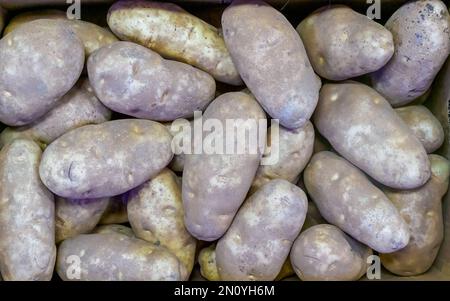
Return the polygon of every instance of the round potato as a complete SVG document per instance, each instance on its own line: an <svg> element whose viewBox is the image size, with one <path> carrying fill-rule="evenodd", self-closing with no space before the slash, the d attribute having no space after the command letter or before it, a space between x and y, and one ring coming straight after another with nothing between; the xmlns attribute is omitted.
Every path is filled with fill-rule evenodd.
<svg viewBox="0 0 450 301"><path fill-rule="evenodd" d="M43 9L41 10L36 10L20 13L11 18L8 23L4 30L3 35L4 36L18 28L25 23L41 19L57 19L62 20L67 19L67 15L64 11L56 9Z"/></svg>
<svg viewBox="0 0 450 301"><path fill-rule="evenodd" d="M366 16L358 13L346 6L340 5L333 5L324 7L314 12L300 23L297 29L304 44L314 70L321 76L330 80L343 80L355 77L378 70L386 64L392 56L394 52L394 44L392 34L381 25L371 20Z"/></svg>
<svg viewBox="0 0 450 301"><path fill-rule="evenodd" d="M115 224L120 224L128 222L127 206L129 199L129 194L128 192L117 196L111 197L108 203L107 207L102 216L98 224L106 225Z"/></svg>
<svg viewBox="0 0 450 301"><path fill-rule="evenodd" d="M67 199L59 197L56 197L55 202L55 210L56 230L55 235L56 244L66 239L82 234L88 233L93 230L98 223L109 203L109 198L91 199Z"/></svg>
<svg viewBox="0 0 450 301"><path fill-rule="evenodd" d="M302 281L348 281L360 279L367 272L367 257L373 254L371 249L356 241L347 235L334 225L321 224L312 227L301 233L294 243L290 255L291 260L295 272Z"/></svg>
<svg viewBox="0 0 450 301"><path fill-rule="evenodd" d="M261 1L255 0L248 1L236 1L225 10L222 16L222 21L225 43L244 82L265 110L272 118L279 119L280 124L285 127L291 129L302 127L308 120L312 114L317 103L321 82L318 76L314 73L302 42L298 34L285 17L280 12Z"/></svg>
<svg viewBox="0 0 450 301"><path fill-rule="evenodd" d="M37 20L25 24L0 40L0 91L0 121L11 126L16 126L28 124L41 117L56 105L63 95L72 88L80 76L84 63L84 52L82 44L73 31L60 20Z"/></svg>
<svg viewBox="0 0 450 301"><path fill-rule="evenodd" d="M159 55L151 50L137 44L129 42L116 42L97 51L88 59L88 72L90 81L97 95L103 104L115 111L135 117L160 121L170 121L179 118L192 117L195 110L201 110L214 98L215 86L215 81L209 74L184 63L164 59Z"/></svg>
<svg viewBox="0 0 450 301"><path fill-rule="evenodd" d="M397 208L409 227L411 238L409 244L404 248L396 252L388 254L381 254L381 260L383 266L393 273L404 276L410 276L422 274L430 268L436 257L444 237L444 230L442 204L442 198L448 189L449 181L449 162L443 157L436 155L430 155L432 175L431 179L422 187L415 190L401 191L385 190L387 196Z"/></svg>
<svg viewBox="0 0 450 301"><path fill-rule="evenodd" d="M102 123L111 119L111 111L104 106L96 97L87 79L81 79L58 103L55 107L42 117L31 123L25 126L13 128L6 128L0 135L0 146L3 146L13 140L20 138L25 138L32 139L42 144L46 145L52 142L63 134L71 130L87 124L97 124Z"/></svg>
<svg viewBox="0 0 450 301"><path fill-rule="evenodd" d="M372 86L394 106L399 106L407 104L423 94L429 89L435 77L450 53L450 15L444 3L438 0L425 0L423 1L410 1L403 5L390 17L385 26L393 35L396 50L391 60L382 68L372 75Z"/></svg>
<svg viewBox="0 0 450 301"><path fill-rule="evenodd" d="M159 175L131 191L127 208L129 221L132 228L137 237L155 244L160 245L165 247L175 255L185 267L186 273L183 277L184 281L188 279L194 265L196 246L196 240L189 234L184 225L184 212L182 200L180 184L175 174L168 169L164 169Z"/></svg>
<svg viewBox="0 0 450 301"><path fill-rule="evenodd" d="M397 113L423 145L427 153L432 153L440 147L444 141L444 131L439 121L426 107L418 105L419 106L409 106L395 109Z"/></svg>
<svg viewBox="0 0 450 301"><path fill-rule="evenodd" d="M272 127L268 131L267 143L270 145L270 154L265 158L272 164L260 165L258 169L252 184L251 192L255 191L271 180L279 178L294 183L297 181L299 175L307 164L312 155L314 142L314 129L312 123L308 121L303 127L294 130L290 130L280 126L279 131L273 133L278 136L272 142Z"/></svg>
<svg viewBox="0 0 450 301"><path fill-rule="evenodd" d="M345 83L341 84L325 84L320 93L320 100L314 116L314 123L318 130L331 144L337 152L377 181L389 187L400 189L411 189L419 187L426 183L430 176L430 164L424 147L385 99L374 90L365 85L357 83Z"/></svg>
<svg viewBox="0 0 450 301"><path fill-rule="evenodd" d="M40 147L32 141L20 139L3 148L0 154L0 209L0 272L5 280L25 281L32 280L50 280L52 277L56 254L55 237L55 207L53 195L48 191L39 178L38 169L41 152Z"/></svg>
<svg viewBox="0 0 450 301"><path fill-rule="evenodd" d="M211 245L201 250L198 256L198 260L200 267L201 276L210 281L220 281L220 277L217 269L216 258L215 250L216 246L215 244L211 244Z"/></svg>
<svg viewBox="0 0 450 301"><path fill-rule="evenodd" d="M200 240L212 241L218 239L225 233L246 196L260 162L261 154L261 148L254 149L250 142L240 146L239 137L242 133L252 135L257 131L261 140L257 145L265 145L266 128L257 127L261 121L265 121L265 114L254 98L242 92L232 92L221 95L208 106L203 116L205 124L208 120L219 121L224 126L223 140L231 138L234 152L228 153L222 149L217 152L209 153L204 150L198 154L185 154L185 163L182 181L182 191L185 214L185 224L188 230L192 235ZM225 126L227 119L233 121L233 127ZM217 144L221 143L224 147L226 143L219 138ZM241 154L236 150L243 146ZM209 136L203 134L203 139Z"/></svg>
<svg viewBox="0 0 450 301"><path fill-rule="evenodd" d="M109 26L114 33L123 40L133 41L156 51L165 57L187 63L207 72L219 81L234 85L241 85L242 82L234 65L220 33L215 27L190 14L175 4L144 1L118 1L110 8L107 19Z"/></svg>
<svg viewBox="0 0 450 301"><path fill-rule="evenodd" d="M263 280L270 281L274 280L280 271L288 255L293 242L298 235L304 222L307 209L307 197L301 189L288 181L280 179L275 179L266 184L248 198L240 209L227 232L217 243L216 252L216 259L219 275L222 280Z"/></svg>
<svg viewBox="0 0 450 301"><path fill-rule="evenodd" d="M304 181L308 192L314 201L323 217L330 223L335 225L356 239L381 253L390 253L405 247L408 243L410 235L407 225L395 207L383 193L375 186L369 180L362 172L345 160L333 153L325 151L314 155L304 172Z"/></svg>
<svg viewBox="0 0 450 301"><path fill-rule="evenodd" d="M183 267L175 256L171 254L168 250L145 241L116 232L108 233L82 234L73 238L68 239L62 242L58 249L56 268L57 273L63 280L102 281L178 281L182 279Z"/></svg>
<svg viewBox="0 0 450 301"><path fill-rule="evenodd" d="M98 125L87 125L73 130L58 138L45 149L39 169L41 180L52 192L62 197L77 199L107 197L121 194L139 185L157 175L171 160L173 155L170 144L171 136L164 126L156 122L145 120L123 119L103 123Z"/></svg>

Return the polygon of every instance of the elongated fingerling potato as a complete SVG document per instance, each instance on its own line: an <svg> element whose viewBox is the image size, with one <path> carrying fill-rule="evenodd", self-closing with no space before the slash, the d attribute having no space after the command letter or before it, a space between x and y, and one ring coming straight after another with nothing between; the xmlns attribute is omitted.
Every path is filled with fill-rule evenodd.
<svg viewBox="0 0 450 301"><path fill-rule="evenodd" d="M73 129L89 124L97 124L105 122L111 119L111 111L104 106L96 97L87 79L81 79L59 102L55 107L42 117L28 125L19 127L11 127L4 129L0 135L0 147L18 138L29 138L45 145L49 144L65 133Z"/></svg>
<svg viewBox="0 0 450 301"><path fill-rule="evenodd" d="M407 104L425 93L430 87L433 80L444 63L450 52L450 16L447 8L441 0L426 0L424 1L410 1L403 5L390 17L385 26L392 34L394 38L394 45L396 50L391 60L383 68L372 74L372 86L394 106L399 106Z"/></svg>
<svg viewBox="0 0 450 301"><path fill-rule="evenodd" d="M190 14L175 4L149 1L117 1L110 9L107 17L109 26L114 33L123 40L132 41L152 49L165 57L187 63L207 72L219 81L234 85L240 85L242 82L229 54L221 35L215 27Z"/></svg>
<svg viewBox="0 0 450 301"><path fill-rule="evenodd" d="M424 147L427 153L432 153L440 147L444 141L444 131L438 119L424 106L419 105L417 106L409 106L395 109L396 112L400 117L412 131L414 134L420 141Z"/></svg>
<svg viewBox="0 0 450 301"><path fill-rule="evenodd" d="M357 280L367 272L367 257L372 255L372 251L367 247L347 235L336 226L324 224L320 224L312 227L301 233L294 243L292 248L290 257L295 271L301 280L308 281L344 281Z"/></svg>
<svg viewBox="0 0 450 301"><path fill-rule="evenodd" d="M56 105L62 96L71 89L80 76L84 63L84 50L81 42L69 26L65 25L62 20L36 20L23 25L0 40L0 91L0 121L11 126L16 126L28 124L41 117Z"/></svg>
<svg viewBox="0 0 450 301"><path fill-rule="evenodd" d="M314 12L300 23L297 29L304 44L314 70L321 76L330 80L343 80L355 77L372 72L376 71L385 65L393 55L394 51L394 44L392 34L381 25L371 20L364 15L358 13L346 6L339 5L324 7Z"/></svg>
<svg viewBox="0 0 450 301"><path fill-rule="evenodd" d="M424 147L383 97L374 90L365 85L357 83L345 83L341 84L326 84L321 90L319 103L314 116L314 123L318 130L331 144L337 152L377 181L389 187L401 189L411 189L419 187L426 183L430 176L430 164Z"/></svg>
<svg viewBox="0 0 450 301"><path fill-rule="evenodd" d="M95 228L107 207L109 202L109 198L91 199L68 199L57 197L55 199L55 236L56 244L66 239L82 234L88 233Z"/></svg>
<svg viewBox="0 0 450 301"><path fill-rule="evenodd" d="M181 187L174 173L168 169L164 169L160 174L149 181L132 190L129 199L127 208L129 221L137 237L155 244L160 245L165 247L175 255L185 267L186 275L183 275L183 279L187 280L192 270L194 263L196 247L196 241L185 228L184 223L184 212L181 193Z"/></svg>
<svg viewBox="0 0 450 301"><path fill-rule="evenodd" d="M280 124L289 129L302 127L311 116L317 103L321 82L318 76L314 73L302 42L298 34L289 22L280 12L261 1L253 0L243 1L234 1L224 12L222 16L222 24L225 42L236 66L244 82L268 114L275 119L279 119Z"/></svg>
<svg viewBox="0 0 450 301"><path fill-rule="evenodd" d="M171 136L164 126L156 122L145 120L124 119L111 121L96 125L87 125L73 130L58 138L45 149L39 169L41 179L46 186L57 195L68 198L98 198L118 195L136 187L159 173L171 160L173 155L170 146Z"/></svg>
<svg viewBox="0 0 450 301"><path fill-rule="evenodd" d="M225 235L218 241L216 249L216 259L219 275L222 280L274 280L281 269L288 255L293 242L298 235L305 219L307 208L307 197L301 189L288 181L279 178L268 183L249 197L240 209L233 222Z"/></svg>
<svg viewBox="0 0 450 301"><path fill-rule="evenodd" d="M363 173L354 166L334 153L325 151L314 155L304 172L304 181L308 192L320 211L321 215L330 223L338 227L357 240L379 252L390 253L403 248L408 244L410 235L407 225L396 208L383 193L383 192L373 185Z"/></svg>
<svg viewBox="0 0 450 301"><path fill-rule="evenodd" d="M434 262L444 238L444 229L442 205L442 198L448 189L449 181L449 163L447 159L437 155L430 155L432 175L430 180L422 187L414 190L406 191L385 190L386 195L393 203L399 211L404 220L407 222L411 236L410 241L406 247L393 253L381 255L381 261L384 267L388 269L392 273L404 276L410 276L422 274L428 270Z"/></svg>
<svg viewBox="0 0 450 301"><path fill-rule="evenodd" d="M184 63L164 59L155 52L140 45L129 42L118 42L102 48L91 56L88 62L88 72L90 81L95 92L104 105L117 112L140 118L162 121L170 121L179 118L192 117L195 110L201 110L214 98L215 86L215 81L209 74Z"/></svg>
<svg viewBox="0 0 450 301"><path fill-rule="evenodd" d="M268 133L267 144L270 145L270 154L265 157L265 164L259 166L251 187L251 192L255 191L271 180L279 178L294 183L308 162L313 152L314 138L314 129L312 123L308 121L303 127L294 130L290 130L280 126L278 131L273 131L273 126L268 129ZM271 136L276 134L276 138Z"/></svg>
<svg viewBox="0 0 450 301"><path fill-rule="evenodd" d="M46 189L39 178L38 169L41 152L40 147L32 141L20 139L4 147L0 153L0 212L0 272L5 280L25 281L34 280L50 280L52 277L56 254L55 239L55 206L52 193Z"/></svg>
<svg viewBox="0 0 450 301"><path fill-rule="evenodd" d="M84 234L63 241L59 247L56 268L57 273L63 280L102 281L178 281L182 279L181 276L183 267L175 256L171 254L168 250L145 241L116 232L108 233ZM79 270L74 270L74 264L79 264Z"/></svg>
<svg viewBox="0 0 450 301"><path fill-rule="evenodd" d="M213 241L219 238L225 233L232 221L235 214L245 198L260 162L261 154L260 148L243 141L239 141L239 135L249 133L249 135L258 135L262 141L257 141L259 145L265 145L266 128L257 127L261 121L265 121L265 114L254 98L242 92L231 92L222 95L215 99L208 107L203 116L203 122L220 122L223 126L223 135L218 137L217 145L222 144L222 150L207 152L206 147L201 153L185 155L185 163L182 181L182 194L185 213L185 225L189 232L199 240ZM229 139L234 151L228 154L225 148L225 138ZM227 120L233 121L232 126L225 126ZM207 138L207 134L203 132L203 138Z"/></svg>

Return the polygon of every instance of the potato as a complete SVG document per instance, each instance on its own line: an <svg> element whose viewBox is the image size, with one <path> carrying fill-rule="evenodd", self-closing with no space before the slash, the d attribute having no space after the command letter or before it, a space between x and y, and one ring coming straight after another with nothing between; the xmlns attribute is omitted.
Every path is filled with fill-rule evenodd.
<svg viewBox="0 0 450 301"><path fill-rule="evenodd" d="M55 208L53 196L45 187L39 179L38 168L41 155L41 149L37 144L29 140L20 139L3 148L0 153L0 212L0 272L5 280L25 281L32 280L51 280L56 256L55 237L55 222L54 218Z"/></svg>
<svg viewBox="0 0 450 301"><path fill-rule="evenodd" d="M177 258L164 248L155 245L145 241L116 232L108 233L84 234L63 241L59 247L56 266L56 270L61 279L66 280L99 281L177 281L181 280L182 271L184 267L180 263ZM77 273L76 264L79 263L79 276Z"/></svg>
<svg viewBox="0 0 450 301"><path fill-rule="evenodd" d="M390 17L385 26L393 34L396 51L391 60L382 68L372 75L372 86L389 101L393 107L407 104L423 94L429 89L436 75L441 68L450 52L450 18L448 10L444 3L438 0L425 0L423 1L410 1L403 5Z"/></svg>
<svg viewBox="0 0 450 301"><path fill-rule="evenodd" d="M295 183L312 155L314 142L314 129L312 123L308 121L303 127L294 130L290 130L280 126L277 140L275 140L271 143L272 128L269 128L267 137L268 143L271 147L271 152L266 159L273 158L273 164L260 165L252 184L251 191L255 191L271 180L279 178L284 179L290 182ZM267 161L272 161L271 159Z"/></svg>
<svg viewBox="0 0 450 301"><path fill-rule="evenodd" d="M314 117L314 123L318 130L331 144L337 152L377 181L389 187L401 189L412 189L422 186L430 178L430 164L425 150L420 142L382 96L369 87L358 83L344 83L342 84L325 84L320 93L320 99Z"/></svg>
<svg viewBox="0 0 450 301"><path fill-rule="evenodd" d="M102 216L98 224L106 225L115 224L119 224L128 222L127 206L129 199L129 193L125 193L117 196L111 197L108 203L107 207Z"/></svg>
<svg viewBox="0 0 450 301"><path fill-rule="evenodd" d="M222 37L217 28L190 14L175 4L145 1L118 1L110 8L107 19L109 27L117 36L123 40L133 41L149 48L159 53L164 57L187 63L207 72L219 81L234 85L241 85L242 82L229 54Z"/></svg>
<svg viewBox="0 0 450 301"><path fill-rule="evenodd" d="M28 11L15 15L8 23L4 30L3 35L4 36L13 31L25 23L41 19L56 19L63 20L67 19L67 15L64 11L56 9L44 9L38 10Z"/></svg>
<svg viewBox="0 0 450 301"><path fill-rule="evenodd" d="M332 152L325 151L314 155L304 172L304 180L308 193L314 201L323 217L330 223L335 225L356 239L379 252L390 253L405 247L408 243L410 235L407 224L402 218L396 208L378 188L372 184L362 172L345 160Z"/></svg>
<svg viewBox="0 0 450 301"><path fill-rule="evenodd" d="M73 130L58 138L45 149L39 169L41 179L46 186L58 196L77 199L107 197L121 194L143 183L159 173L171 160L173 155L170 146L171 136L164 126L156 122L145 120L123 119L103 123L98 125L87 125Z"/></svg>
<svg viewBox="0 0 450 301"><path fill-rule="evenodd" d="M92 232L93 233L117 233L128 236L129 237L136 237L132 229L126 226L117 224L111 224L107 225L101 225L96 227Z"/></svg>
<svg viewBox="0 0 450 301"><path fill-rule="evenodd" d="M11 126L16 126L28 124L41 117L56 105L62 96L71 89L80 76L84 63L84 55L83 46L72 30L60 20L37 20L25 24L0 40L0 70L4 70L0 74L0 121Z"/></svg>
<svg viewBox="0 0 450 301"><path fill-rule="evenodd" d="M129 221L132 228L137 237L155 244L160 245L165 247L175 255L185 267L186 273L183 277L184 281L188 279L194 265L196 246L196 240L189 234L184 225L184 212L181 193L181 186L175 174L168 169L164 169L159 175L131 191L127 208Z"/></svg>
<svg viewBox="0 0 450 301"><path fill-rule="evenodd" d="M93 230L98 223L109 203L109 198L91 199L67 199L59 197L56 197L55 202L55 215L56 225L55 239L57 243L69 238L82 234L88 233Z"/></svg>
<svg viewBox="0 0 450 301"><path fill-rule="evenodd" d="M73 129L80 127L84 125L93 123L95 124L102 123L111 119L111 111L104 106L96 97L87 79L81 79L58 103L58 104L45 115L28 125L15 128L6 128L0 135L0 146L3 146L13 140L19 138L27 138L32 139L40 143L45 145L49 144L63 134Z"/></svg>
<svg viewBox="0 0 450 301"><path fill-rule="evenodd" d="M198 261L200 266L200 272L202 276L206 279L210 281L220 281L220 277L217 268L216 259L216 255L215 250L216 246L215 244L211 244L211 245L201 250L198 257Z"/></svg>
<svg viewBox="0 0 450 301"><path fill-rule="evenodd" d="M449 181L449 162L443 157L436 155L430 155L432 173L432 177L424 186L415 190L401 191L385 190L387 196L397 208L404 219L408 224L411 235L410 243L405 248L393 253L381 255L381 260L384 267L393 273L404 276L411 276L421 274L427 271L433 263L438 253L439 249L444 237L444 228L442 206L442 198L448 189Z"/></svg>
<svg viewBox="0 0 450 301"><path fill-rule="evenodd" d="M104 105L117 112L136 117L161 121L170 121L179 118L192 117L195 110L201 110L214 98L215 86L215 81L209 74L184 63L166 60L151 50L139 45L129 42L116 42L95 52L88 61L88 72L90 81L96 94Z"/></svg>
<svg viewBox="0 0 450 301"><path fill-rule="evenodd" d="M343 80L355 77L378 70L386 64L392 56L394 52L394 44L392 34L381 25L371 20L366 16L357 12L346 6L338 5L324 7L314 12L300 23L297 29L304 44L314 70L321 76L330 80Z"/></svg>
<svg viewBox="0 0 450 301"><path fill-rule="evenodd" d="M312 227L301 233L294 243L291 252L290 257L295 271L299 278L304 281L344 281L357 280L363 276L367 270L367 260L368 256L372 255L372 251L367 247L351 238L334 225L321 224Z"/></svg>
<svg viewBox="0 0 450 301"><path fill-rule="evenodd" d="M185 225L189 232L199 240L212 241L221 237L229 227L238 209L244 200L260 162L261 154L260 148L254 149L249 142L242 146L242 153L235 151L232 155L226 152L210 154L204 151L199 154L186 154L182 185L182 191L185 214ZM254 98L242 92L231 92L222 95L215 99L208 107L203 115L203 122L210 120L220 121L223 126L223 138L228 140L228 136L234 140L228 143L233 146L234 150L238 149L239 133L253 133L257 131L262 141L258 141L260 145L265 145L266 128L258 129L259 121L265 121L265 114ZM225 125L227 119L235 121L230 133ZM245 124L239 125L238 120L242 120ZM204 139L210 136L204 135ZM225 147L225 142L221 141ZM234 130L235 126L238 130Z"/></svg>
<svg viewBox="0 0 450 301"><path fill-rule="evenodd" d="M317 103L321 82L318 76L314 73L302 42L296 31L280 12L261 1L238 1L226 8L222 16L222 21L225 43L244 82L268 114L275 119L279 119L280 124L285 127L291 129L302 127L311 116Z"/></svg>
<svg viewBox="0 0 450 301"><path fill-rule="evenodd" d="M437 119L426 107L420 105L418 106L409 106L395 109L397 113L420 141L424 147L427 153L432 153L440 147L444 141L444 131L440 123Z"/></svg>
<svg viewBox="0 0 450 301"><path fill-rule="evenodd" d="M269 281L274 280L280 271L288 255L293 242L298 235L305 219L307 208L307 198L302 190L288 181L280 179L275 179L266 184L248 198L240 209L226 234L218 241L216 249L216 259L219 275L222 280L264 280Z"/></svg>

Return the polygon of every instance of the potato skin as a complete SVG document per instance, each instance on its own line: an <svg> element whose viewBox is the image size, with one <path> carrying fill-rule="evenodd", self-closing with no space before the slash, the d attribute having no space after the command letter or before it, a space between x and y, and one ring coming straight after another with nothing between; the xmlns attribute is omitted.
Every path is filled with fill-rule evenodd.
<svg viewBox="0 0 450 301"><path fill-rule="evenodd" d="M25 138L32 139L45 145L49 144L62 135L70 130L80 127L87 124L97 124L105 122L111 119L111 111L100 102L95 95L87 79L81 79L67 94L63 96L56 106L43 116L35 121L25 126L13 128L6 128L0 135L0 146L3 146L13 140L19 138Z"/></svg>
<svg viewBox="0 0 450 301"><path fill-rule="evenodd" d="M321 76L330 80L343 80L355 77L378 70L386 64L392 56L394 52L394 44L392 34L381 25L371 20L364 15L358 13L346 6L340 5L333 5L324 7L314 12L306 18L298 25L297 29L304 44L314 70Z"/></svg>
<svg viewBox="0 0 450 301"><path fill-rule="evenodd" d="M436 257L444 237L444 228L442 206L442 198L448 189L449 181L449 162L443 157L436 155L430 155L432 174L431 179L422 187L414 190L404 191L385 190L387 197L391 200L407 223L411 234L411 238L409 244L404 248L396 252L388 254L381 254L381 261L384 267L393 273L404 276L410 276L422 274L430 268Z"/></svg>
<svg viewBox="0 0 450 301"><path fill-rule="evenodd" d="M56 244L66 239L82 234L88 233L95 228L107 207L109 203L109 198L89 199L67 199L59 197L55 197L55 211L56 229L55 236Z"/></svg>
<svg viewBox="0 0 450 301"><path fill-rule="evenodd" d="M126 226L118 224L110 224L106 225L101 225L96 227L92 232L93 233L117 233L128 236L129 237L136 237L132 229Z"/></svg>
<svg viewBox="0 0 450 301"><path fill-rule="evenodd" d="M271 146L271 153L274 154L278 152L279 159L277 163L266 165L260 165L258 169L252 184L251 192L255 191L271 180L279 178L284 179L292 183L295 183L299 175L304 169L312 155L314 143L314 129L312 123L307 121L303 127L294 130L290 130L280 126L279 133L278 143L270 143L271 139L271 127L268 131L267 144Z"/></svg>
<svg viewBox="0 0 450 301"><path fill-rule="evenodd" d="M184 170L182 181L182 194L185 213L185 225L189 232L199 240L212 241L221 237L229 227L233 218L246 196L260 162L261 154L259 148L256 154L252 154L246 143L243 154L209 154L205 152L198 154L186 154ZM259 120L265 120L265 114L254 98L242 92L232 92L220 95L208 107L203 115L203 122L209 119L218 119L224 125L227 119L255 120L257 125ZM234 137L235 147L237 143L236 132L229 134L224 126L224 138L228 135ZM259 133L264 140L259 142L265 143L266 133Z"/></svg>
<svg viewBox="0 0 450 301"><path fill-rule="evenodd" d="M110 8L107 18L108 25L115 34L123 40L132 41L152 49L165 57L183 62L194 66L211 74L216 80L233 85L241 85L242 81L233 63L222 37L217 28L190 14L175 4L144 1L118 1Z"/></svg>
<svg viewBox="0 0 450 301"><path fill-rule="evenodd" d="M4 280L26 281L24 280L51 280L56 256L55 235L55 208L53 196L39 180L38 169L41 152L40 147L32 141L20 139L4 147L0 154L0 197L2 201L0 205L0 260L0 270Z"/></svg>
<svg viewBox="0 0 450 301"><path fill-rule="evenodd" d="M43 10L26 11L28 12L21 13L11 18L8 23L3 32L3 36L5 36L9 33L13 31L25 23L41 19L56 19L63 20L67 19L66 12L56 9L41 9Z"/></svg>
<svg viewBox="0 0 450 301"><path fill-rule="evenodd" d="M127 223L128 221L127 205L129 200L129 194L127 191L126 193L112 197L109 200L107 207L102 216L98 224L104 225L117 224Z"/></svg>
<svg viewBox="0 0 450 301"><path fill-rule="evenodd" d="M410 235L407 225L395 207L379 189L371 183L363 173L344 159L333 153L325 151L314 155L304 172L304 180L308 193L314 201L323 217L330 223L335 225L357 240L382 253L390 253L405 247L408 243Z"/></svg>
<svg viewBox="0 0 450 301"><path fill-rule="evenodd" d="M440 147L444 141L444 131L439 121L426 107L419 105L417 106L409 106L395 109L396 112L400 117L412 131L422 144L427 152L428 153L432 153Z"/></svg>
<svg viewBox="0 0 450 301"><path fill-rule="evenodd" d="M337 152L377 181L389 187L401 189L412 189L423 185L430 178L430 164L425 150L420 142L382 96L369 87L358 83L344 83L342 84L325 84L320 93L320 100L314 116L314 123L318 130L331 144Z"/></svg>
<svg viewBox="0 0 450 301"><path fill-rule="evenodd" d="M275 179L266 184L248 198L240 209L227 232L217 243L216 252L216 259L219 275L222 280L274 280L280 271L288 255L293 242L298 235L305 219L307 208L307 197L301 189L288 181L280 179Z"/></svg>
<svg viewBox="0 0 450 301"><path fill-rule="evenodd" d="M215 86L215 81L209 74L184 63L164 59L155 52L140 45L129 42L116 42L97 51L88 59L88 72L90 81L97 95L103 104L115 111L135 117L160 121L170 121L179 118L192 117L195 110L201 110L214 98Z"/></svg>
<svg viewBox="0 0 450 301"><path fill-rule="evenodd" d="M184 281L188 279L194 265L196 246L196 241L185 228L184 223L184 212L181 193L181 186L175 174L168 169L164 169L160 174L149 181L132 190L130 196L127 208L129 221L137 237L152 243L166 247L170 251L176 256L185 267L186 273L183 277Z"/></svg>
<svg viewBox="0 0 450 301"><path fill-rule="evenodd" d="M301 280L306 281L348 281L360 279L367 272L367 260L368 256L372 255L372 250L347 235L336 226L324 224L320 224L312 227L301 233L294 243L290 255L294 270Z"/></svg>
<svg viewBox="0 0 450 301"><path fill-rule="evenodd" d="M438 0L426 0L424 1L411 1L403 5L390 17L385 26L393 35L396 50L391 60L382 68L372 75L372 86L390 102L395 107L407 104L423 94L429 89L435 76L441 68L450 52L450 18L448 10L444 3Z"/></svg>
<svg viewBox="0 0 450 301"><path fill-rule="evenodd" d="M139 239L115 232L108 233L84 234L63 241L59 247L57 259L56 270L61 279L65 280L100 281L177 281L181 280L182 267L177 258L164 248L152 244ZM80 279L71 279L70 269L72 264L70 260L71 255L79 256L81 267Z"/></svg>
<svg viewBox="0 0 450 301"><path fill-rule="evenodd" d="M215 252L216 244L211 244L211 245L201 250L198 256L198 260L200 267L201 276L210 281L221 281L220 276L218 272L216 260L216 254Z"/></svg>
<svg viewBox="0 0 450 301"><path fill-rule="evenodd" d="M156 175L169 163L173 156L170 145L171 136L164 126L156 122L145 120L123 119L106 122L98 125L87 125L73 130L58 138L45 149L39 169L41 179L46 186L57 195L68 198L96 198L107 197L121 194L141 184Z"/></svg>
<svg viewBox="0 0 450 301"><path fill-rule="evenodd" d="M279 119L280 124L289 129L302 127L311 116L318 101L318 95L321 84L319 77L314 73L302 42L298 34L285 17L275 9L261 1L251 0L249 1L234 1L232 5L226 8L222 16L222 21L225 43L244 82L265 110L272 118Z"/></svg>
<svg viewBox="0 0 450 301"><path fill-rule="evenodd" d="M0 40L0 70L7 70L0 73L0 121L8 125L14 126L25 125L41 117L57 104L61 97L72 88L80 76L84 63L84 53L83 46L73 31L60 20L37 20L25 24Z"/></svg>

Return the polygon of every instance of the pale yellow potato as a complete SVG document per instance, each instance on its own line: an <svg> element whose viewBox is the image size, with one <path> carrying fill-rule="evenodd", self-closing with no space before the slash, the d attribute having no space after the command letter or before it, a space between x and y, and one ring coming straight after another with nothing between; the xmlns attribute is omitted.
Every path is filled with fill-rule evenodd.
<svg viewBox="0 0 450 301"><path fill-rule="evenodd" d="M419 105L417 106L408 106L400 108L394 109L397 113L412 131L414 134L420 141L423 145L427 153L432 153L440 147L444 141L444 131L438 119L424 106Z"/></svg>
<svg viewBox="0 0 450 301"><path fill-rule="evenodd" d="M64 11L56 9L44 9L40 10L36 10L24 12L16 15L10 19L7 25L4 29L3 36L4 36L13 31L25 23L41 19L67 19L66 13Z"/></svg>
<svg viewBox="0 0 450 301"><path fill-rule="evenodd" d="M240 77L231 59L222 37L217 28L190 14L175 4L147 1L119 1L110 8L107 19L109 26L114 33L123 40L127 40L135 42L152 49L165 57L190 64L211 74L216 80L234 85L242 84Z"/></svg>
<svg viewBox="0 0 450 301"><path fill-rule="evenodd" d="M184 212L181 193L181 186L176 176L173 172L166 168L158 175L152 179L129 192L129 199L127 207L128 217L131 226L137 237L155 244L160 245L165 247L175 255L185 267L186 273L183 277L184 281L188 279L194 265L196 246L196 241L185 228L184 223Z"/></svg>
<svg viewBox="0 0 450 301"><path fill-rule="evenodd" d="M401 215L408 225L411 236L410 241L406 247L396 252L388 254L381 254L381 261L384 267L394 274L405 276L419 275L425 272L432 266L444 238L444 229L442 205L442 199L444 195L448 190L450 169L448 160L438 155L429 155L431 163L432 177L424 186L414 190L403 191L385 190L387 196L397 208Z"/></svg>
<svg viewBox="0 0 450 301"><path fill-rule="evenodd" d="M216 248L216 244L211 244L211 245L201 250L198 256L198 260L200 267L200 272L202 276L206 279L210 281L220 281L220 276L217 269L215 249Z"/></svg>
<svg viewBox="0 0 450 301"><path fill-rule="evenodd" d="M383 68L372 74L372 86L390 102L392 106L397 107L409 103L425 93L430 87L436 75L443 65L450 52L450 16L447 8L441 0L424 0L422 1L410 1L403 5L390 17L385 26L392 34L394 38L395 53L391 59Z"/></svg>
<svg viewBox="0 0 450 301"><path fill-rule="evenodd" d="M389 253L400 250L408 244L410 235L408 226L396 208L389 200L382 191L372 184L365 174L344 159L331 152L325 151L314 155L304 172L304 181L309 195L317 206L324 219L340 228L355 239L367 245L378 252Z"/></svg>
<svg viewBox="0 0 450 301"><path fill-rule="evenodd" d="M295 272L302 281L347 281L360 279L367 271L367 257L373 254L371 249L350 237L337 227L332 225L322 224L312 227L301 233L294 243L291 252L290 257Z"/></svg>
<svg viewBox="0 0 450 301"><path fill-rule="evenodd" d="M279 131L273 133L279 136L273 139L272 134L273 125L268 129L267 140L267 145L270 145L270 153L265 158L267 161L265 165L260 165L257 171L249 193L252 193L273 179L284 179L290 182L295 183L312 155L314 142L314 129L312 123L307 121L303 127L292 130L279 126Z"/></svg>
<svg viewBox="0 0 450 301"><path fill-rule="evenodd" d="M376 71L385 65L394 54L394 44L392 34L380 24L346 6L340 5L324 6L310 15L301 22L297 28L304 44L314 70L321 76L327 79L336 81L352 78Z"/></svg>

